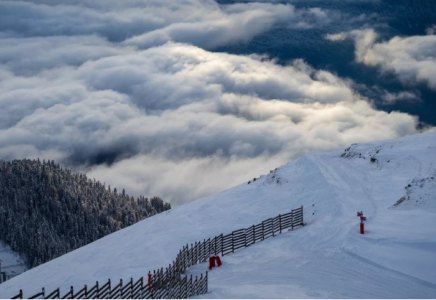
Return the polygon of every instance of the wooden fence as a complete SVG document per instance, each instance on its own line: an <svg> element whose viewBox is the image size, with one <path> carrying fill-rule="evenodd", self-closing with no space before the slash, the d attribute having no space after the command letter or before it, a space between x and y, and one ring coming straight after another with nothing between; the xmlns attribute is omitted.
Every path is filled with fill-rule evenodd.
<svg viewBox="0 0 436 300"><path fill-rule="evenodd" d="M224 256L263 240L281 233L287 229L303 226L303 206L285 214L265 220L259 224L243 229L236 230L226 235L221 234L213 238L194 243L190 245L183 246L177 255L176 260L165 269L153 270L152 279L150 286L142 277L135 282L132 278L127 282L120 281L113 284L110 279L100 287L98 280L94 286L88 289L87 284L80 291L74 291L72 286L66 294L62 296L59 288L47 295L43 287L41 292L27 298L32 299L38 298L49 299L167 299L184 299L198 295L208 293L208 273L196 278L184 276L186 269L196 264L206 262L212 254ZM21 289L19 294L11 299L23 299L23 293Z"/></svg>
<svg viewBox="0 0 436 300"><path fill-rule="evenodd" d="M150 286L144 282L144 276L134 283L133 279L125 283L121 280L113 284L110 279L105 284L100 286L98 280L93 287L89 288L85 285L81 290L75 291L72 285L68 292L62 296L59 288L47 295L43 287L41 292L27 298L30 299L186 299L190 297L207 293L208 284L207 271L205 276L195 277L194 280L192 274L188 280L188 275L171 286L160 280L154 280ZM20 293L11 299L23 299L23 293L20 289Z"/></svg>
<svg viewBox="0 0 436 300"><path fill-rule="evenodd" d="M229 234L216 236L212 239L203 240L203 242L197 242L193 244L184 246L178 253L176 261L172 264L184 271L186 268L196 264L206 262L211 255L219 255L224 256L234 252L239 249L247 247L255 243L276 235L287 229L291 228L292 230L296 227L304 225L303 220L303 206L299 207L286 214L276 216L278 217L268 219L256 225L243 229L236 230Z"/></svg>

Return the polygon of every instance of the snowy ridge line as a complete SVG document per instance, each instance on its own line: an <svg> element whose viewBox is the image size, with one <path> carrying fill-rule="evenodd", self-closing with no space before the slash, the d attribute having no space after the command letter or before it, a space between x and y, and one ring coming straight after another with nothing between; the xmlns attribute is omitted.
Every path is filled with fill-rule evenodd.
<svg viewBox="0 0 436 300"><path fill-rule="evenodd" d="M281 233L286 229L300 226L304 226L303 217L303 206L288 213L267 219L256 225L243 229L236 230L226 235L221 234L203 241L184 246L179 252L175 261L165 269L154 270L151 282L145 285L143 276L135 282L131 279L124 285L122 279L112 288L110 279L100 288L98 280L92 288L88 289L86 284L81 290L75 292L73 287L62 297L59 288L47 295L44 286L41 292L26 298L31 299L39 298L46 299L166 299L183 299L207 293L208 289L208 273L195 278L191 275L189 281L187 276L183 276L188 268L197 264L206 262L211 255L219 255L224 256L263 240ZM23 292L21 288L19 293L10 299L23 299Z"/></svg>

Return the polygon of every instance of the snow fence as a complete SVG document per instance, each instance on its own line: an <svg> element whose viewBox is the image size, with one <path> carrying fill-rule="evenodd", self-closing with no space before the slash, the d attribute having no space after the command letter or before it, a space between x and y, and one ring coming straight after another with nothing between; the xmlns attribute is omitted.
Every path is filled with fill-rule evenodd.
<svg viewBox="0 0 436 300"><path fill-rule="evenodd" d="M263 240L281 233L285 230L304 225L303 218L303 206L285 214L281 214L274 218L270 218L256 225L243 229L236 230L226 235L221 234L215 237L188 245L182 247L177 256L175 261L165 269L153 270L151 282L144 282L144 276L135 282L132 277L129 281L123 283L123 279L113 284L110 279L100 287L98 280L94 286L88 289L87 285L77 291L71 286L69 291L62 296L59 288L47 295L43 287L41 292L26 298L31 299L39 298L44 299L183 299L207 293L208 289L208 273L195 278L186 276L186 269L196 264L207 262L210 256L224 256ZM21 289L19 294L11 299L23 299L23 292Z"/></svg>

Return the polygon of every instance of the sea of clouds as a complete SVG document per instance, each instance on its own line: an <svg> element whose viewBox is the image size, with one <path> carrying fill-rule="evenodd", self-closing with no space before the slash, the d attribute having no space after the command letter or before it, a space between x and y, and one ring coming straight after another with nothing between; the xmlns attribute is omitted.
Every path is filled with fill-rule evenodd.
<svg viewBox="0 0 436 300"><path fill-rule="evenodd" d="M293 30L325 26L339 17L337 13L316 8L298 9L289 4L263 3L245 3L222 5L210 0L88 0L68 0L8 1L2 0L0 7L0 159L31 158L51 159L134 195L159 196L176 206L249 180L306 153L344 147L352 143L387 139L418 132L418 118L404 113L379 111L373 106L372 101L356 93L352 81L323 70L316 70L302 60L296 60L280 66L273 58L256 55L237 55L214 52L216 47L249 41L255 36L278 26ZM364 29L325 37L334 42L350 37L356 41L356 62L380 67L381 71L396 72L403 81L422 81L435 88L435 52L428 51L435 46L435 37L430 28L427 36L394 39L386 42L378 41L375 31Z"/></svg>

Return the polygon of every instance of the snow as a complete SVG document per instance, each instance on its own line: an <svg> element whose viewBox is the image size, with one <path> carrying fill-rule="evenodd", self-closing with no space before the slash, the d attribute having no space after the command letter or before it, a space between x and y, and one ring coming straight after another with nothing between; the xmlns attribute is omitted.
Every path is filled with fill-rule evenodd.
<svg viewBox="0 0 436 300"><path fill-rule="evenodd" d="M12 250L9 246L0 241L0 273L6 274L7 278L13 277L21 273L25 272L28 268L25 263L25 259L17 253ZM3 280L3 276L0 274L0 284Z"/></svg>
<svg viewBox="0 0 436 300"><path fill-rule="evenodd" d="M263 241L223 258L223 266L209 272L209 293L199 298L436 298L436 192L434 179L436 170L436 131L425 133L382 142L354 145L346 151L338 150L307 155L262 176L250 184L246 183L215 195L209 196L152 217L26 272L0 285L0 298L11 297L22 288L26 297L38 292L43 285L48 292L60 286L63 294L71 284L79 289L85 284L91 285L97 281L139 278L151 270L166 266L173 261L182 245L249 226L303 205L306 226ZM359 235L359 220L355 213L362 210L368 219L365 225L366 235ZM206 271L208 265L200 264L189 269L190 274L199 274Z"/></svg>

